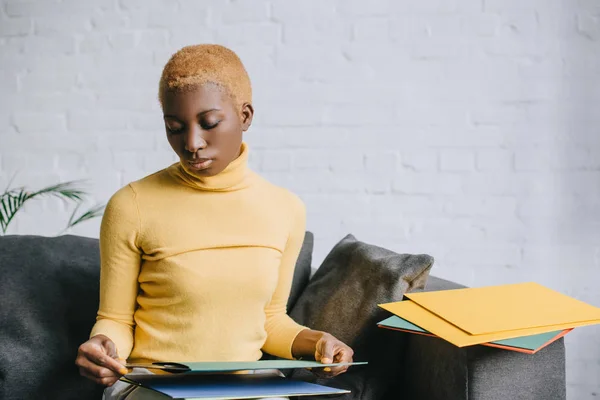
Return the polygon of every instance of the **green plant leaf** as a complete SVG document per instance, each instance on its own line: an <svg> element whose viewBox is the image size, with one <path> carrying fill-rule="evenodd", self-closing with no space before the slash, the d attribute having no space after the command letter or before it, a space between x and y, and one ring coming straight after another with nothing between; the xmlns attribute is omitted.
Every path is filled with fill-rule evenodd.
<svg viewBox="0 0 600 400"><path fill-rule="evenodd" d="M86 194L84 191L76 187L76 185L82 183L82 181L71 181L67 182L56 184L42 189L36 192L31 193L28 197L31 198L41 195L47 194L56 196L61 198L65 198L71 200L82 201Z"/></svg>
<svg viewBox="0 0 600 400"><path fill-rule="evenodd" d="M67 225L66 230L82 222L101 216L106 206L105 204L95 206L89 209L79 217L75 218L76 213L79 208L80 204L79 204L72 213Z"/></svg>
<svg viewBox="0 0 600 400"><path fill-rule="evenodd" d="M0 200L0 228L2 229L3 233L3 235L6 231L9 222L9 215L10 215L8 207L6 203L7 199L3 196Z"/></svg>
<svg viewBox="0 0 600 400"><path fill-rule="evenodd" d="M0 228L2 229L2 233L5 234L11 221L27 199L28 193L23 189L19 189L15 190L11 190L2 194L0 197Z"/></svg>
<svg viewBox="0 0 600 400"><path fill-rule="evenodd" d="M46 187L40 190L33 192L26 191L25 188L7 189L0 197L0 228L5 235L9 224L12 221L16 214L26 201L40 196L49 195L58 197L63 199L77 202L79 204L83 199L88 194L77 186L83 181L71 181L60 183ZM94 218L101 210L92 209L74 221L69 222L76 224L88 219Z"/></svg>

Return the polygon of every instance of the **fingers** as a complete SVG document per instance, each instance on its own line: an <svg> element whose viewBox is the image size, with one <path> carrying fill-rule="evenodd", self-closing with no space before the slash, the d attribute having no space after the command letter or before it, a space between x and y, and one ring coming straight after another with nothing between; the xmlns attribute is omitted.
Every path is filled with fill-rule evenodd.
<svg viewBox="0 0 600 400"><path fill-rule="evenodd" d="M112 350L108 348L109 343L104 342L102 347L93 343L85 343L80 347L79 352L81 358L97 365L108 369L119 375L123 375L127 373L126 368L120 362L108 355L108 352ZM116 355L116 350L114 350L114 351Z"/></svg>
<svg viewBox="0 0 600 400"><path fill-rule="evenodd" d="M117 355L116 346L109 338L95 337L80 346L75 363L79 368L81 375L99 384L109 386L113 384L123 375L128 372L121 361L116 360Z"/></svg>
<svg viewBox="0 0 600 400"><path fill-rule="evenodd" d="M344 346L340 348L338 352L336 352L334 359L336 363L352 363L353 361L353 357L354 353L352 349L345 345Z"/></svg>
<svg viewBox="0 0 600 400"><path fill-rule="evenodd" d="M118 355L115 343L111 340L107 338L102 341L102 344L108 356L113 359L118 359Z"/></svg>
<svg viewBox="0 0 600 400"><path fill-rule="evenodd" d="M111 369L121 375L127 374L127 369L124 367L126 360L119 358L116 346L114 342L107 337L105 337L101 344L104 350L109 357L105 360L101 360L108 363L107 367Z"/></svg>
<svg viewBox="0 0 600 400"><path fill-rule="evenodd" d="M348 363L352 362L353 358L353 351L349 347L345 345L341 342L339 342L342 346L335 349L334 358L334 363ZM346 372L349 368L348 364L343 366L335 367L331 367L329 372L330 376L336 376Z"/></svg>
<svg viewBox="0 0 600 400"><path fill-rule="evenodd" d="M97 377L86 372L84 369L80 368L80 375L95 382L95 383L106 386L112 386L119 378L115 376L109 377Z"/></svg>
<svg viewBox="0 0 600 400"><path fill-rule="evenodd" d="M315 357L317 361L319 361L324 364L329 364L333 362L335 352L334 351L336 344L337 340L331 336L326 336L317 342L316 351Z"/></svg>
<svg viewBox="0 0 600 400"><path fill-rule="evenodd" d="M335 363L351 363L353 360L353 350L348 346L331 335L326 335L317 343L315 355L316 360L317 360L324 364ZM339 375L346 372L349 368L348 364L343 366L333 367L326 367L315 372L315 374L321 377L331 377Z"/></svg>
<svg viewBox="0 0 600 400"><path fill-rule="evenodd" d="M118 377L122 376L109 369L98 365L87 359L80 359L77 363L80 369L84 370L87 374L97 378L102 378Z"/></svg>

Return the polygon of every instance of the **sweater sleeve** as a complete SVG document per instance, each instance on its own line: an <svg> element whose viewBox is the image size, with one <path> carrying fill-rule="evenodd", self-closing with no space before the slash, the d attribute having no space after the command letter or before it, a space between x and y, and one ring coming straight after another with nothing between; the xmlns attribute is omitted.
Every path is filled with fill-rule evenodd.
<svg viewBox="0 0 600 400"><path fill-rule="evenodd" d="M129 185L120 190L112 196L107 205L102 220L100 232L100 260L101 264L100 281L100 301L96 322L92 330L90 337L100 334L104 334L112 340L116 345L119 357L128 358L133 347L134 315L138 290L138 277L140 270L142 252L138 243L141 224L134 189Z"/></svg>
<svg viewBox="0 0 600 400"><path fill-rule="evenodd" d="M286 308L291 288L295 266L305 236L306 214L304 205L299 199L295 198L296 204L294 216L291 231L287 241L286 246L282 255L277 286L270 302L265 309L266 315L266 326L267 338L262 350L270 354L283 358L292 359L292 344L299 333L303 330L308 328L299 325L288 316Z"/></svg>

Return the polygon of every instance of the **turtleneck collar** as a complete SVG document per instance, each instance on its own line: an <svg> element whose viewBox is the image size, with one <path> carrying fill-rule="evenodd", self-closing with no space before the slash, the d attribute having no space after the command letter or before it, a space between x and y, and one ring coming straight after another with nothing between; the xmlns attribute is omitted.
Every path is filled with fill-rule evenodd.
<svg viewBox="0 0 600 400"><path fill-rule="evenodd" d="M172 165L168 168L169 173L173 176L181 180L187 185L201 190L212 191L228 191L237 190L247 186L250 175L250 171L248 167L248 146L244 141L241 146L241 154L234 160L221 172L213 176L202 177L198 176L187 170L183 163L179 162Z"/></svg>

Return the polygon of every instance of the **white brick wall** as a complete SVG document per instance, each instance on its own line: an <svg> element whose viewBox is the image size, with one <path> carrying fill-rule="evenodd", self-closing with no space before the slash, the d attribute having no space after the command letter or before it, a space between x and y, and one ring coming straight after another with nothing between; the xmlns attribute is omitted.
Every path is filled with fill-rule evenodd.
<svg viewBox="0 0 600 400"><path fill-rule="evenodd" d="M0 188L17 172L15 184L37 187L64 179L89 178L94 200L102 203L121 186L169 164L174 158L164 137L156 95L159 74L169 55L185 44L214 41L233 47L245 62L255 85L256 122L246 137L252 148L251 164L269 178L296 191L307 202L310 229L317 235L315 262L319 263L334 243L347 233L401 252L428 252L437 258L434 274L473 286L535 280L600 307L600 11L599 0L386 0L290 1L94 0L0 0ZM600 328L580 328L567 337L569 399L592 399L600 394ZM69 212L61 202L49 201L30 205L14 223L11 233L53 234L61 230ZM97 236L98 219L73 231L77 234Z"/></svg>

